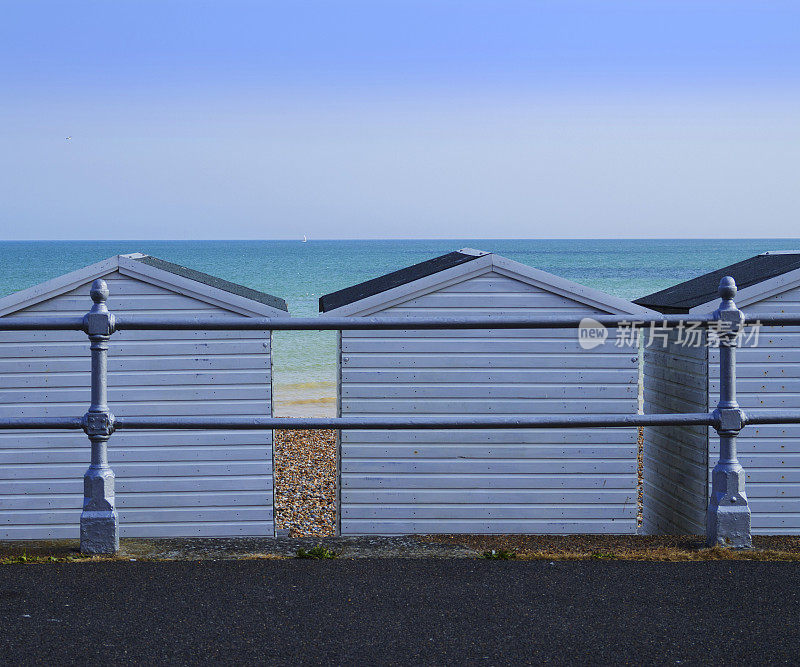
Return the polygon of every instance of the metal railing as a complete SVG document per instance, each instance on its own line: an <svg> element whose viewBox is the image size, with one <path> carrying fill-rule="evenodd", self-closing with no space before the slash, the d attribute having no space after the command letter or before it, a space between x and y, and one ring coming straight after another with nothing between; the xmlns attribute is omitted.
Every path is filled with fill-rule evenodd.
<svg viewBox="0 0 800 667"><path fill-rule="evenodd" d="M24 317L0 318L0 330L81 330L89 336L91 359L91 398L88 410L82 417L25 417L0 419L0 429L83 429L91 443L91 463L84 476L84 500L80 523L81 552L88 553L113 553L119 549L119 524L114 495L114 475L108 463L107 444L115 430L130 429L511 429L662 426L669 425L707 425L715 428L720 438L720 457L712 473L712 488L707 513L707 544L747 548L751 546L750 513L745 492L744 472L736 457L736 437L746 424L777 424L800 423L800 410L758 411L746 416L736 401L736 351L738 335L747 324L774 325L800 325L800 316L782 314L763 316L751 321L734 304L736 288L733 278L725 277L720 284L721 306L712 315L691 317L692 324L717 327L720 347L720 400L715 411L707 413L641 414L629 415L549 415L514 417L473 416L453 417L352 417L324 418L220 417L115 417L107 403L107 361L110 337L117 331L134 330L370 330L521 329L551 329L578 328L581 317L461 317L271 318L205 317L179 318L115 316L107 308L108 288L104 280L95 280L89 292L94 305L84 317ZM595 323L611 328L629 324L630 316L594 316ZM667 328L688 321L684 315L664 315L651 321Z"/></svg>

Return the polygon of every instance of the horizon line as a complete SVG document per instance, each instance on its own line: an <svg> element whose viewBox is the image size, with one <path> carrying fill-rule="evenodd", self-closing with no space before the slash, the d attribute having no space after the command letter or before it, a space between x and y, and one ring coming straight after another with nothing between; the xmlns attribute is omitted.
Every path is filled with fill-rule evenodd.
<svg viewBox="0 0 800 667"><path fill-rule="evenodd" d="M458 237L419 238L309 238L306 242L393 241L511 241L718 241L722 240L735 241L800 241L800 237L726 237L722 236L702 237L483 237ZM100 239L0 239L0 243L102 243L165 242L169 243L188 242L305 242L300 238L184 238L156 239L152 238Z"/></svg>

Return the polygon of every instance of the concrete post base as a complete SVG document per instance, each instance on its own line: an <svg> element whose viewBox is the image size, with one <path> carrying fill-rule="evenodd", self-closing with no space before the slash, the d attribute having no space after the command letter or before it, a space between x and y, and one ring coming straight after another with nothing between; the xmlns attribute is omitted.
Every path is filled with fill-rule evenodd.
<svg viewBox="0 0 800 667"><path fill-rule="evenodd" d="M114 473L110 468L103 466L99 467L91 466L84 476L84 505L80 523L80 548L82 553L99 554L113 554L119 550L119 527L118 516L115 508Z"/></svg>
<svg viewBox="0 0 800 667"><path fill-rule="evenodd" d="M739 548L752 548L751 533L751 513L745 492L745 471L739 463L718 463L712 474L712 491L707 513L706 542L708 546L717 546Z"/></svg>
<svg viewBox="0 0 800 667"><path fill-rule="evenodd" d="M113 554L119 551L119 538L118 517L115 510L109 511L84 511L81 516L80 529L80 552L87 554Z"/></svg>

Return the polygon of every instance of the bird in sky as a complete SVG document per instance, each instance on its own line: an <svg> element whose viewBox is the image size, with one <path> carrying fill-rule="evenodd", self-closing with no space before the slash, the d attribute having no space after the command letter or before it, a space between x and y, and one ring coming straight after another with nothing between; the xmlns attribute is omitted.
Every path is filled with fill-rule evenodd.
<svg viewBox="0 0 800 667"><path fill-rule="evenodd" d="M65 139L68 141L69 141L73 138L71 136L67 136Z"/></svg>

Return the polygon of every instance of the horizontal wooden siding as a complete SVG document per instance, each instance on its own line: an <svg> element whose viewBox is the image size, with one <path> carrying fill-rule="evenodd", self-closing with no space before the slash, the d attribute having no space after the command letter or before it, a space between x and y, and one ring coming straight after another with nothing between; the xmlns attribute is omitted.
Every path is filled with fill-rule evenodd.
<svg viewBox="0 0 800 667"><path fill-rule="evenodd" d="M636 527L636 429L548 429L544 430L391 431L342 431L340 447L341 532L345 534L472 533L633 533ZM409 330L392 332L344 331L341 338L341 415L346 416L422 416L635 413L637 409L637 349L614 346L613 338L591 352L579 348L576 331L510 331L506 330L438 331ZM585 314L600 312L569 299L493 272L393 306L374 316Z"/></svg>
<svg viewBox="0 0 800 667"><path fill-rule="evenodd" d="M645 428L643 450L643 516L642 533L647 534L704 534L707 499L708 434L706 426L660 426ZM708 412L708 395L707 350L704 337L698 347L682 345L678 340L679 332L673 329L665 347L657 340L644 350L644 412L650 414Z"/></svg>
<svg viewBox="0 0 800 667"><path fill-rule="evenodd" d="M122 537L273 535L272 431L176 431L115 432L109 443L109 459L116 476L117 501ZM270 332L128 331L113 334L109 354L109 404L114 413L121 416L270 416ZM82 499L82 477L89 463L89 440L80 432L0 431L0 539L77 538ZM89 402L89 354L87 337L80 332L0 332L0 414L4 416L75 416L84 414ZM116 314L231 316L232 312L114 272L106 277L110 289L109 308ZM80 315L91 305L88 284L11 315Z"/></svg>
<svg viewBox="0 0 800 667"><path fill-rule="evenodd" d="M752 514L752 533L757 534L800 534L800 425L762 425L745 427L737 439L739 459L746 472L746 491ZM737 400L746 413L748 409L800 409L800 327L760 327L757 347L751 347L754 340L745 338L742 346L737 352ZM800 309L800 288L795 288L743 308L748 315L772 313L797 313ZM719 381L719 350L711 350L710 385L712 406L718 401ZM719 457L719 440L711 429L709 465L711 469Z"/></svg>

